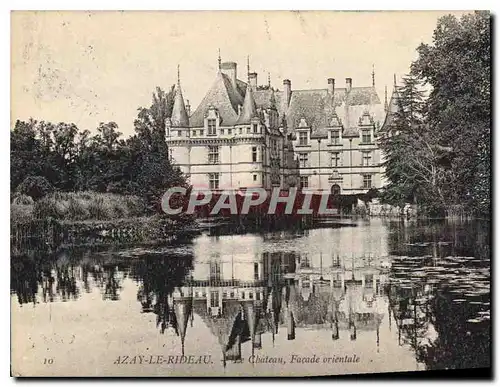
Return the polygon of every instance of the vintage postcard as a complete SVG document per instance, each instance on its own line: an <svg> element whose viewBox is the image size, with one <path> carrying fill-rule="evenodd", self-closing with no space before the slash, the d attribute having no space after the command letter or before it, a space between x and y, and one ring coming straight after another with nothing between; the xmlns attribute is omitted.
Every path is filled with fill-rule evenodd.
<svg viewBox="0 0 500 387"><path fill-rule="evenodd" d="M256 376L311 376L413 372L417 376L436 370L491 369L490 275L491 233L491 60L490 13L486 11L402 11L394 12L272 11L14 11L11 15L10 239L11 375L17 377L72 376Z"/></svg>

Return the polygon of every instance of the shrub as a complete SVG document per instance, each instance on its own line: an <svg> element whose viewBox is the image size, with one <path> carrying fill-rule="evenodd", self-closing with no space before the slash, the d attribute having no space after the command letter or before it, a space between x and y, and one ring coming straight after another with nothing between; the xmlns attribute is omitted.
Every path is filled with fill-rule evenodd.
<svg viewBox="0 0 500 387"><path fill-rule="evenodd" d="M45 218L52 217L58 219L62 219L64 216L64 208L58 204L55 198L51 196L51 197L47 196L35 202L33 210L33 214L35 218Z"/></svg>
<svg viewBox="0 0 500 387"><path fill-rule="evenodd" d="M22 223L33 219L34 217L34 207L33 205L21 204L15 204L15 203L11 205L11 222L16 223Z"/></svg>
<svg viewBox="0 0 500 387"><path fill-rule="evenodd" d="M85 202L81 199L70 197L68 203L67 210L65 216L66 220L85 220L89 218L89 211Z"/></svg>
<svg viewBox="0 0 500 387"><path fill-rule="evenodd" d="M12 204L17 205L33 205L34 203L34 201L31 196L30 196L23 194L18 193L16 194L15 194L12 200Z"/></svg>
<svg viewBox="0 0 500 387"><path fill-rule="evenodd" d="M33 210L33 216L37 218L43 218L52 217L56 219L71 221L96 220L106 220L144 216L145 206L143 202L140 198L133 196L125 196L107 193L98 193L97 192L79 192L75 193L55 192L40 199L32 204ZM25 195L17 195L14 200L16 204L33 203L32 199Z"/></svg>
<svg viewBox="0 0 500 387"><path fill-rule="evenodd" d="M103 196L97 196L95 199L90 201L88 207L90 219L102 220L113 219L113 210L105 200Z"/></svg>
<svg viewBox="0 0 500 387"><path fill-rule="evenodd" d="M47 179L41 176L28 176L20 183L16 189L16 193L23 194L29 196L35 200L37 200L45 196L54 191L54 189Z"/></svg>

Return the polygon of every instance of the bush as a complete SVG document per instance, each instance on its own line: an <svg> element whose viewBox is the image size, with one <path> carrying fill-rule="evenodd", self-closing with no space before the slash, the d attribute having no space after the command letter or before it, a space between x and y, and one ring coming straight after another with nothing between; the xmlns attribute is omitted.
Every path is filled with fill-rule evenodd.
<svg viewBox="0 0 500 387"><path fill-rule="evenodd" d="M32 205L34 204L34 200L31 197L24 194L15 194L12 200L12 204L17 205Z"/></svg>
<svg viewBox="0 0 500 387"><path fill-rule="evenodd" d="M85 202L81 199L70 197L68 203L67 210L64 217L68 220L85 220L89 218L89 211Z"/></svg>
<svg viewBox="0 0 500 387"><path fill-rule="evenodd" d="M144 212L145 206L141 199L133 196L127 196L105 193L97 193L88 191L75 193L55 192L42 198L34 203L33 207L33 216L40 218L52 217L56 219L71 221L96 220L107 220L143 216ZM19 197L18 201L30 201L25 197Z"/></svg>
<svg viewBox="0 0 500 387"><path fill-rule="evenodd" d="M57 204L58 203L54 197L49 197L47 196L35 202L33 210L33 214L35 218L46 218L50 217L58 219L63 219L65 212L63 207Z"/></svg>
<svg viewBox="0 0 500 387"><path fill-rule="evenodd" d="M15 204L15 203L11 205L11 222L16 223L21 223L29 221L33 219L34 217L34 207L33 205L23 204Z"/></svg>
<svg viewBox="0 0 500 387"><path fill-rule="evenodd" d="M16 189L16 193L25 195L29 196L35 200L37 200L45 196L54 191L54 189L47 179L41 176L28 176L18 185Z"/></svg>

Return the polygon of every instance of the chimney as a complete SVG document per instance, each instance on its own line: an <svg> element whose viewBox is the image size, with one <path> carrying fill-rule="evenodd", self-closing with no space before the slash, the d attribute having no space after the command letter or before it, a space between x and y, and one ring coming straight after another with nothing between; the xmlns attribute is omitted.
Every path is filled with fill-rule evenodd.
<svg viewBox="0 0 500 387"><path fill-rule="evenodd" d="M334 94L335 86L335 79L333 78L328 78L328 93L332 95Z"/></svg>
<svg viewBox="0 0 500 387"><path fill-rule="evenodd" d="M186 105L186 111L188 116L192 115L191 114L190 108L191 108L189 101L190 100L186 100L187 104Z"/></svg>
<svg viewBox="0 0 500 387"><path fill-rule="evenodd" d="M349 92L351 91L352 87L352 78L346 78L346 91Z"/></svg>
<svg viewBox="0 0 500 387"><path fill-rule="evenodd" d="M235 88L237 87L237 81L236 83L237 77L237 64L234 62L223 62L225 63L221 63L221 72L226 75L228 76L232 83Z"/></svg>
<svg viewBox="0 0 500 387"><path fill-rule="evenodd" d="M257 86L257 74L256 72L252 72L248 74L249 83L253 90L256 90Z"/></svg>
<svg viewBox="0 0 500 387"><path fill-rule="evenodd" d="M289 79L285 79L283 82L283 90L284 88L283 95L284 98L283 98L285 105L286 109L289 105L291 96L291 82Z"/></svg>

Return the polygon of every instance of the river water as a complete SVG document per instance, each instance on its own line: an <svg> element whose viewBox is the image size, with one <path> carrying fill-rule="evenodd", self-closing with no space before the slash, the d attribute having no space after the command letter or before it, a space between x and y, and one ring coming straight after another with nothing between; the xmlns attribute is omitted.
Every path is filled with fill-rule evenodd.
<svg viewBox="0 0 500 387"><path fill-rule="evenodd" d="M438 221L422 223L370 219L366 220L345 220L326 228L236 235L216 229L205 232L190 243L148 249L127 247L102 250L83 248L62 249L51 256L28 250L22 255L11 258L12 369L14 374L27 375L89 376L268 375L328 375L349 373L388 372L481 367L490 367L490 224L486 222L453 223Z"/></svg>

